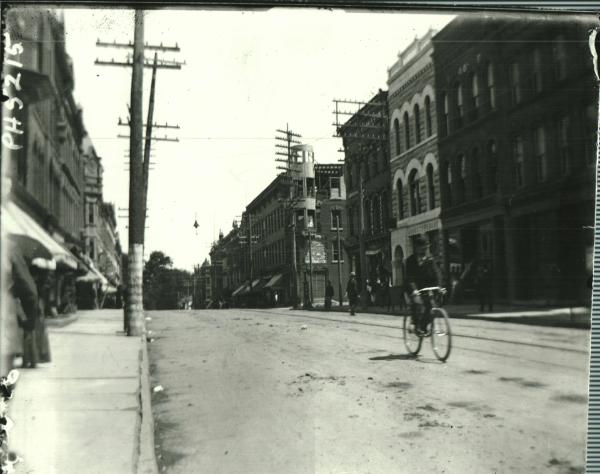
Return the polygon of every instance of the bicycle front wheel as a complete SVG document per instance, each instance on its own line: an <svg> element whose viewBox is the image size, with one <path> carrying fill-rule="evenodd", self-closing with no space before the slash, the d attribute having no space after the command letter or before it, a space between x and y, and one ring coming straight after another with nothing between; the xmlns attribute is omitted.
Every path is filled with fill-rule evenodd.
<svg viewBox="0 0 600 474"><path fill-rule="evenodd" d="M432 348L435 355L440 361L445 362L450 355L452 344L451 331L448 314L443 308L433 308L432 311L431 339L432 343Z"/></svg>
<svg viewBox="0 0 600 474"><path fill-rule="evenodd" d="M410 315L404 316L403 329L403 335L405 346L407 350L411 355L416 356L419 352L421 348L422 342L422 337L416 334L416 330L412 322L412 319Z"/></svg>

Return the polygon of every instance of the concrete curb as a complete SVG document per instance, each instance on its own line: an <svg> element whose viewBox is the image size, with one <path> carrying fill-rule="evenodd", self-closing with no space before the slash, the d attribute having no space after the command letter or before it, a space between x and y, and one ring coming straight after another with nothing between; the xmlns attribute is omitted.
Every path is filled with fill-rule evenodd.
<svg viewBox="0 0 600 474"><path fill-rule="evenodd" d="M141 419L139 435L139 456L137 460L136 474L158 474L159 470L155 454L154 429L154 423L151 405L151 395L150 384L149 363L146 337L145 333L142 337L142 345L140 351L140 413Z"/></svg>
<svg viewBox="0 0 600 474"><path fill-rule="evenodd" d="M61 328L66 326L80 319L77 313L73 313L67 316L56 318L45 318L45 322L47 327L52 327Z"/></svg>

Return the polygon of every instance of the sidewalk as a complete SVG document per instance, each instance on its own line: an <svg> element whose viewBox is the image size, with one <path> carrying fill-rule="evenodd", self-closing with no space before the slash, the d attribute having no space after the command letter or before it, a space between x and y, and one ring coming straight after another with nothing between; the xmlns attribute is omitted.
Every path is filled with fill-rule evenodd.
<svg viewBox="0 0 600 474"><path fill-rule="evenodd" d="M10 434L9 448L24 460L15 466L18 472L70 474L89 473L117 473L155 472L152 463L153 457L152 416L143 416L150 409L144 405L150 399L144 367L147 363L145 342L142 338L126 337L122 332L123 310L78 311L76 320L64 327L49 327L52 363L38 365L36 369L19 369L21 376L10 404L9 415L15 424Z"/></svg>
<svg viewBox="0 0 600 474"><path fill-rule="evenodd" d="M449 304L444 306L450 317L454 319L463 319L484 320L543 326L559 327L590 328L591 322L590 308L581 307L545 308L530 306L524 306L496 305L493 312L479 312L479 308L476 304L458 305ZM383 307L370 307L366 309L359 309L360 313L404 316L405 312L398 309L390 311ZM331 311L338 311L347 312L349 309L347 305L340 307L337 302L332 305ZM322 305L316 305L314 310L323 310Z"/></svg>

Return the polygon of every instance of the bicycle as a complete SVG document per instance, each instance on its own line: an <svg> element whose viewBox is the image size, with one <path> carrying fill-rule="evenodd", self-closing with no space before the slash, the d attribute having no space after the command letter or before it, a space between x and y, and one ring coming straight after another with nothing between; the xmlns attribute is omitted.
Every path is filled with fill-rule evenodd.
<svg viewBox="0 0 600 474"><path fill-rule="evenodd" d="M446 289L439 287L428 287L418 291L419 295L427 296L431 304L431 314L430 329L424 333L417 330L414 323L412 314L405 315L403 325L403 337L406 348L411 355L417 356L421 348L424 337L431 337L432 347L434 353L437 359L444 362L448 359L452 347L451 340L451 331L448 314L441 306L443 302L443 297L446 293Z"/></svg>

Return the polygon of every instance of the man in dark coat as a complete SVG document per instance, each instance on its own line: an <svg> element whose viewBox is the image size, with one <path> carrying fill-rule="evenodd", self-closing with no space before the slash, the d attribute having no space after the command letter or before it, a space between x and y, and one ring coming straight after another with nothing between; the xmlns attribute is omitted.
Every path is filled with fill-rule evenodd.
<svg viewBox="0 0 600 474"><path fill-rule="evenodd" d="M12 245L10 251L10 256L12 275L12 283L10 291L15 300L17 315L19 319L19 325L23 330L23 367L28 368L35 368L38 361L37 345L35 339L35 331L39 313L39 301L37 287L34 279L28 267L26 260L17 245Z"/></svg>
<svg viewBox="0 0 600 474"><path fill-rule="evenodd" d="M427 297L423 297L418 294L418 290L428 287L441 286L441 276L435 263L429 253L429 245L427 240L420 235L415 241L415 252L406 261L406 292L411 303L411 312L418 330L425 333L430 322L431 308L431 303Z"/></svg>
<svg viewBox="0 0 600 474"><path fill-rule="evenodd" d="M325 290L325 308L326 310L330 310L332 305L332 299L334 295L334 289L330 280L327 280L327 282Z"/></svg>
<svg viewBox="0 0 600 474"><path fill-rule="evenodd" d="M355 312L358 301L358 290L354 271L350 273L350 278L348 282L346 291L349 302L350 308L350 313L353 317L355 314Z"/></svg>

